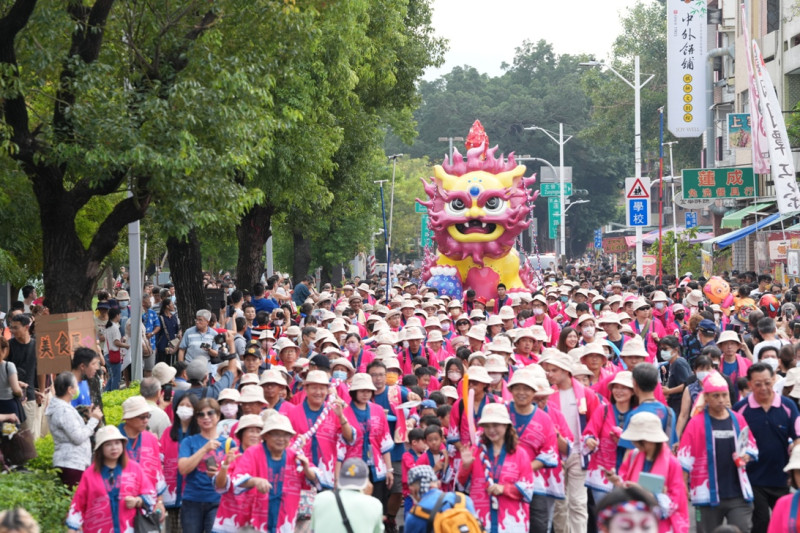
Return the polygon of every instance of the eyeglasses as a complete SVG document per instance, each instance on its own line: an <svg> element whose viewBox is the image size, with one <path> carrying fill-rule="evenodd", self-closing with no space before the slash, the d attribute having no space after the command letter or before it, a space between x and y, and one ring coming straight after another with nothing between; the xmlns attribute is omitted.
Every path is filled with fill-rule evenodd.
<svg viewBox="0 0 800 533"><path fill-rule="evenodd" d="M218 414L213 410L209 411L198 412L196 417L201 418L212 417Z"/></svg>

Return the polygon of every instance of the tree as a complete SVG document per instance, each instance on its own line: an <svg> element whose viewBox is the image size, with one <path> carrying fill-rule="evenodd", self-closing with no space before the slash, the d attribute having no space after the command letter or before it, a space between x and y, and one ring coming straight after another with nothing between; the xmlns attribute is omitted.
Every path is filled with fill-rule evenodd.
<svg viewBox="0 0 800 533"><path fill-rule="evenodd" d="M32 0L0 2L0 97L2 101L0 140L4 168L11 165L28 179L39 212L43 271L48 305L54 313L88 309L104 261L118 244L125 225L142 218L156 198L165 216L159 217L171 235L181 238L221 217L237 216L258 198L242 184L253 177L280 123L272 108L271 54L281 43L262 43L263 28L290 26L299 11L290 4L262 1L247 2L184 0L170 3L132 2L118 5L112 0L43 3ZM97 206L99 222L84 243L78 230L82 212L99 198L108 202Z"/></svg>
<svg viewBox="0 0 800 533"><path fill-rule="evenodd" d="M675 234L670 230L664 232L662 249L663 253L662 262L662 267L664 274L678 275L682 272L702 272L701 253L702 245L699 243L693 243L690 241L696 239L698 231L696 227L687 230L678 234L678 238L676 243ZM659 242L657 239L650 247L648 253L657 256L659 255ZM679 272L675 272L674 260L673 253L677 245L678 256Z"/></svg>

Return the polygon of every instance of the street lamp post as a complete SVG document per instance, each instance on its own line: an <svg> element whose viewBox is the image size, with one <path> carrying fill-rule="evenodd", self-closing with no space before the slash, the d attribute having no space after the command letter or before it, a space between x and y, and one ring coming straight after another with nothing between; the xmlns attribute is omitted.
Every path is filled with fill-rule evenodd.
<svg viewBox="0 0 800 533"><path fill-rule="evenodd" d="M515 161L519 162L530 161L537 161L546 165L552 170L554 175L556 174L555 167L548 161L542 158L525 156L515 158ZM564 222L565 218L561 218L561 222ZM565 210L563 210L561 215L565 214ZM562 252L563 254L563 249Z"/></svg>
<svg viewBox="0 0 800 533"><path fill-rule="evenodd" d="M440 142L449 142L449 152L448 150L450 164L454 163L453 162L453 142L456 141L461 142L465 141L464 137L455 137L452 136L448 137L439 137L438 140Z"/></svg>
<svg viewBox="0 0 800 533"><path fill-rule="evenodd" d="M618 72L611 66L603 62L593 61L580 63L580 66L587 67L594 67L607 68L634 90L635 94L635 151L634 155L635 163L635 178L641 178L641 88L653 79L655 75L650 75L643 83L641 82L640 63L640 58L638 55L634 57L634 82L630 81ZM636 226L636 259L637 273L641 276L643 263L642 234L641 226Z"/></svg>
<svg viewBox="0 0 800 533"><path fill-rule="evenodd" d="M677 226L676 222L677 212L677 204L675 200L675 185L676 177L674 173L672 146L674 144L678 144L678 140L662 143L669 146L670 164L670 177L672 201L673 229L675 242L674 251L675 274L676 278L679 274L678 266L678 258L677 241L678 237L676 228Z"/></svg>
<svg viewBox="0 0 800 533"><path fill-rule="evenodd" d="M533 131L540 131L546 134L548 137L559 145L559 172L560 194L560 226L559 230L560 236L560 251L563 256L566 256L565 239L565 219L566 215L565 202L564 160L564 145L574 136L569 136L564 140L563 123L559 123L559 134L557 140L554 134L543 128L536 126L530 126L523 129Z"/></svg>
<svg viewBox="0 0 800 533"><path fill-rule="evenodd" d="M390 197L390 211L388 233L386 238L387 246L387 284L389 284L391 279L391 266L390 259L392 240L393 206L396 165L397 159L402 157L403 153L399 153L388 156L389 160L393 161L391 190ZM387 306L388 304L388 295L389 291L387 289Z"/></svg>

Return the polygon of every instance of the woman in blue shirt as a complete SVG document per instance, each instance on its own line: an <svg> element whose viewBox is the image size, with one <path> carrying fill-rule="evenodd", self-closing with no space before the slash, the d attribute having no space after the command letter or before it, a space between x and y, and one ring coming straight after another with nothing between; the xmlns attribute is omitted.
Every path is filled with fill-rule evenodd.
<svg viewBox="0 0 800 533"><path fill-rule="evenodd" d="M198 402L194 415L200 432L183 439L180 444L178 467L179 472L185 479L181 509L181 523L184 533L211 533L220 499L220 495L215 489L212 479L225 457L226 453L237 446L233 440L220 437L217 432L217 424L220 418L220 408L216 399L204 398Z"/></svg>

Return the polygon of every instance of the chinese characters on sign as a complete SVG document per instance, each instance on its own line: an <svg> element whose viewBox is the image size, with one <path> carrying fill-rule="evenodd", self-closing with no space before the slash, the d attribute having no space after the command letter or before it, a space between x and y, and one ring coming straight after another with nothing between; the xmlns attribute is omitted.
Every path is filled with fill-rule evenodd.
<svg viewBox="0 0 800 533"><path fill-rule="evenodd" d="M751 149L752 145L752 138L751 115L748 113L731 113L727 115L728 150L741 149Z"/></svg>
<svg viewBox="0 0 800 533"><path fill-rule="evenodd" d="M684 199L709 199L732 198L746 198L758 196L758 183L754 175L752 167L742 167L738 168L688 169L682 170L682 191Z"/></svg>
<svg viewBox="0 0 800 533"><path fill-rule="evenodd" d="M667 0L667 23L668 27L667 44L668 84L668 129L677 137L698 137L704 132L706 125L706 78L705 71L706 53L706 31L707 19L706 0Z"/></svg>
<svg viewBox="0 0 800 533"><path fill-rule="evenodd" d="M756 87L760 94L760 106L768 144L771 167L771 174L775 189L779 212L784 215L800 210L800 192L795 176L795 171L793 159L782 111L769 74L766 68L757 43L753 41L752 46L756 83Z"/></svg>
<svg viewBox="0 0 800 533"><path fill-rule="evenodd" d="M648 226L650 223L649 219L650 209L650 182L649 178L626 178L625 188L626 196L627 226Z"/></svg>
<svg viewBox="0 0 800 533"><path fill-rule="evenodd" d="M624 237L611 237L609 238L604 238L602 241L602 247L605 253L610 254L618 254L627 253L629 249L626 241Z"/></svg>
<svg viewBox="0 0 800 533"><path fill-rule="evenodd" d="M90 310L85 312L44 315L36 319L36 325L37 373L42 374L58 373L70 369L71 355L77 347L85 347L96 350L97 346L93 314Z"/></svg>

